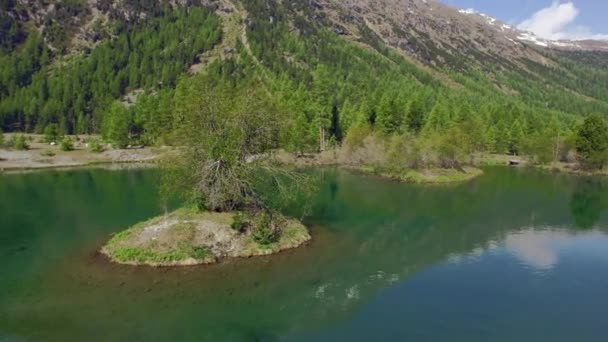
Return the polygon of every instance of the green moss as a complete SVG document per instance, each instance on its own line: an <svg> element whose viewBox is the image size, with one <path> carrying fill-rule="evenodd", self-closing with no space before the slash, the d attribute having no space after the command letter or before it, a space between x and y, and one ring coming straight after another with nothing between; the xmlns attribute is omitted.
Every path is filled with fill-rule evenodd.
<svg viewBox="0 0 608 342"><path fill-rule="evenodd" d="M187 246L176 250L158 251L153 248L135 247L122 247L115 250L112 254L112 258L117 261L122 263L157 264L164 264L178 262L188 259L203 260L212 255L208 248L200 247L196 247Z"/></svg>
<svg viewBox="0 0 608 342"><path fill-rule="evenodd" d="M114 245L122 242L126 240L136 233L142 230L146 227L160 223L166 216L159 216L143 222L138 223L127 229L119 232L112 235L112 239L108 242L106 246Z"/></svg>
<svg viewBox="0 0 608 342"><path fill-rule="evenodd" d="M133 233L135 228L134 226L133 228L123 231L116 233L108 243L108 246L111 246L116 245L130 237Z"/></svg>

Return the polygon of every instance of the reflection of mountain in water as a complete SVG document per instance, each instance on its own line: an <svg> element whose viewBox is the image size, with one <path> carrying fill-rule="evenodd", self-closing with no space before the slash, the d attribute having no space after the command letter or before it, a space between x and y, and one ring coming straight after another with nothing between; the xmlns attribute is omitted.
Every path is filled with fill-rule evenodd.
<svg viewBox="0 0 608 342"><path fill-rule="evenodd" d="M84 256L46 264L47 269L36 277L44 280L36 295L25 296L15 292L13 298L2 298L4 307L12 308L11 322L19 322L32 307L44 312L49 304L62 315L45 315L41 319L47 328L46 335L62 338L61 331L71 331L71 336L86 336L90 322L112 333L113 339L128 338L135 331L140 339L174 337L175 330L186 331L204 339L267 339L329 324L348 316L382 290L429 266L456 256L503 246L525 263L539 269L547 269L559 262L555 249L567 240L580 224L582 203L596 203L597 193L590 193L571 177L505 169L489 169L485 175L474 182L447 187L414 186L362 177L331 170L318 171L324 184L311 216L307 220L312 227L314 240L309 246L272 257L232 261L209 267L171 270L137 269L114 266L98 260L83 262ZM602 206L583 216L593 226L602 227ZM572 196L571 187L576 188L582 195ZM560 231L537 227L561 227ZM53 232L39 231L42 236Z"/></svg>
<svg viewBox="0 0 608 342"><path fill-rule="evenodd" d="M602 213L605 209L607 204L606 197L606 191L605 181L591 178L586 178L578 181L575 187L570 204L570 208L576 225L580 228L588 229L593 227L595 223L599 220Z"/></svg>

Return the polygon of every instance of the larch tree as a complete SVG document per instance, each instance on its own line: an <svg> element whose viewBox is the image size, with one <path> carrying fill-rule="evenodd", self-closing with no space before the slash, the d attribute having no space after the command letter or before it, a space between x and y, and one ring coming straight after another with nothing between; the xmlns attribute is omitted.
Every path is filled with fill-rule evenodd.
<svg viewBox="0 0 608 342"><path fill-rule="evenodd" d="M300 173L275 166L273 152L279 146L280 130L286 126L285 116L255 81L237 88L210 80L205 74L191 79L182 79L177 87L184 91L175 101L175 126L172 139L178 150L163 161L163 171L162 188L166 198L176 195L202 210L219 211L246 211L256 213L262 212L272 218L277 207L290 202L296 195L310 193L308 178Z"/></svg>
<svg viewBox="0 0 608 342"><path fill-rule="evenodd" d="M576 149L581 158L584 165L589 168L602 169L608 161L608 125L602 117L598 115L592 115L587 117L581 126L578 130L576 140Z"/></svg>

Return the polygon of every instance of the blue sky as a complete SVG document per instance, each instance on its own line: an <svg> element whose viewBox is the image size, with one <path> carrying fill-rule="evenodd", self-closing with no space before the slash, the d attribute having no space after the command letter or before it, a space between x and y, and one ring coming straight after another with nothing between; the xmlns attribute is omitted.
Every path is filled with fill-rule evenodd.
<svg viewBox="0 0 608 342"><path fill-rule="evenodd" d="M495 17L510 24L533 32L542 37L552 39L576 39L593 38L608 39L608 0L602 0L467 0L439 0L444 3L455 7L467 9L471 8Z"/></svg>

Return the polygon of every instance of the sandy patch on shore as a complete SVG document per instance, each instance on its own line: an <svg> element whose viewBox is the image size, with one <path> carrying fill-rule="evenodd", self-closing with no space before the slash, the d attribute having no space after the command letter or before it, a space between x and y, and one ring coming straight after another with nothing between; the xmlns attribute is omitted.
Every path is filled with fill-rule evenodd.
<svg viewBox="0 0 608 342"><path fill-rule="evenodd" d="M168 148L154 148L148 147L124 149L122 150L114 149L110 146L105 146L105 150L101 153L94 153L89 151L86 144L83 142L84 138L80 138L81 141L75 141L73 151L61 151L58 145L53 146L49 144L38 142L43 138L40 136L32 135L28 135L32 140L28 142L30 149L25 151L4 148L0 148L0 171L20 170L84 166L98 164L127 163L150 163L157 159Z"/></svg>

